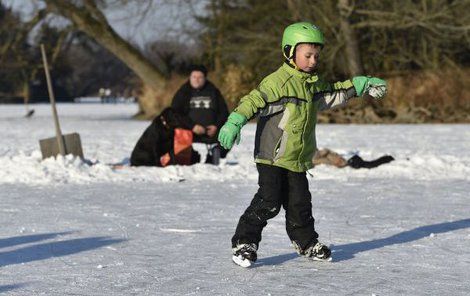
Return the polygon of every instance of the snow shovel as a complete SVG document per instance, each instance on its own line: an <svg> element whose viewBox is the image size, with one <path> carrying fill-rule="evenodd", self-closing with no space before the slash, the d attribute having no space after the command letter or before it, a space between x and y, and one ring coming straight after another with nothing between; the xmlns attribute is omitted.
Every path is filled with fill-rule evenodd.
<svg viewBox="0 0 470 296"><path fill-rule="evenodd" d="M41 50L45 73L47 82L49 97L52 109L52 111L55 127L56 136L52 138L43 139L39 141L41 151L43 160L51 156L55 157L59 154L63 156L70 154L77 156L83 159L84 158L81 143L80 137L78 133L74 133L65 135L62 134L59 123L54 94L51 81L45 49L43 44L41 44Z"/></svg>

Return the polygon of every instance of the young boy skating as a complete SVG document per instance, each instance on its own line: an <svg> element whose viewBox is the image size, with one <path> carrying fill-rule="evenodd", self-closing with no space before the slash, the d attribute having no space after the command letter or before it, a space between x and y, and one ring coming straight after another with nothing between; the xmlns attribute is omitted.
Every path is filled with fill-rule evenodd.
<svg viewBox="0 0 470 296"><path fill-rule="evenodd" d="M220 131L218 139L222 146L227 149L232 148L234 142L239 142L241 129L249 119L258 116L254 154L259 177L259 188L250 205L241 217L232 240L233 262L248 268L257 258L257 252L263 228L267 225L267 221L278 214L282 206L286 213L286 231L298 254L316 260L331 260L331 251L327 246L319 242L314 226L314 221L306 171L312 167L312 158L316 149L315 129L317 112L346 104L350 98L367 94L378 99L386 95L386 82L378 78L359 76L342 82L328 83L319 78L315 72L321 50L324 44L323 34L318 27L306 21L289 25L284 31L281 49L286 61L278 70L264 78L258 87L242 98L237 108L233 111Z"/></svg>

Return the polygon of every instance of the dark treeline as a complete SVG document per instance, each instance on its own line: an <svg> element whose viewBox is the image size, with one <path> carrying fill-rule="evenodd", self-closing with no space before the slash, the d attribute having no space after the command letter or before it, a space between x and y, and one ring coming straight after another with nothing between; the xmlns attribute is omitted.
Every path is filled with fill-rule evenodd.
<svg viewBox="0 0 470 296"><path fill-rule="evenodd" d="M56 97L60 101L69 101L73 98L83 96L96 95L100 87L111 87L117 92L127 96L132 90L132 86L137 84L135 74L117 58L82 32L74 30L69 27L63 28L51 27L45 22L41 22L41 15L26 23L21 21L18 15L0 4L0 36L1 40L0 53L0 97L5 101L21 101L30 99L34 102L47 101L48 97L43 66L39 46L41 42L45 44L51 69Z"/></svg>
<svg viewBox="0 0 470 296"><path fill-rule="evenodd" d="M470 41L470 0L443 0L363 1L341 0L330 1L308 0L280 0L266 1L244 0L208 0L203 12L199 11L193 16L201 29L185 33L195 36L196 44L170 38L157 38L137 53L137 58L129 58L137 46L123 43L115 36L101 31L112 30L101 11L112 5L124 5L128 1L65 1L45 0L46 7L27 22L0 3L0 100L7 97L30 98L34 101L46 98L38 45L42 42L47 46L58 97L64 99L80 96L96 95L100 87L111 87L115 93L127 96L138 96L144 113L150 115L168 103L189 64L202 62L211 69L210 78L220 85L228 101L232 105L264 76L277 68L282 61L280 42L284 27L293 22L306 20L316 23L325 33L326 44L321 56L320 74L331 80L343 79L360 74L379 75L389 80L390 94L384 102L360 102L342 111L332 111L319 120L334 122L381 121L412 122L425 121L467 121L470 104L469 91ZM45 19L52 14L59 15L71 21L68 25L60 28L49 26ZM89 17L82 13L84 19L77 19L76 11L89 12ZM192 5L195 1L186 1L181 4ZM141 3L153 4L148 0Z"/></svg>
<svg viewBox="0 0 470 296"><path fill-rule="evenodd" d="M197 18L204 26L205 30L201 37L207 61L216 73L215 77L220 79L229 100L234 103L263 77L278 67L281 61L280 44L283 28L292 22L306 20L312 21L323 30L327 43L321 54L320 73L330 80L344 79L359 74L378 75L389 79L390 95L382 102L357 102L346 109L332 111L319 117L322 122L441 122L470 121L468 114L470 107L470 53L470 1L422 0L385 1L381 0L360 1L344 0L329 1L307 0L244 1L211 0L205 16Z"/></svg>
<svg viewBox="0 0 470 296"><path fill-rule="evenodd" d="M205 51L215 72L223 71L229 64L240 65L253 74L253 79L257 80L277 68L280 61L280 39L284 27L295 21L311 20L323 30L326 40L326 45L321 55L321 73L332 79L340 79L363 73L392 75L415 70L437 70L443 67L468 66L470 62L469 50L470 46L470 0L456 1L441 0L415 1L411 0L395 1L374 0L364 1L339 0L335 1L299 0L258 1L252 0L212 0L208 8L208 16L197 18L207 27L201 39L205 46Z"/></svg>

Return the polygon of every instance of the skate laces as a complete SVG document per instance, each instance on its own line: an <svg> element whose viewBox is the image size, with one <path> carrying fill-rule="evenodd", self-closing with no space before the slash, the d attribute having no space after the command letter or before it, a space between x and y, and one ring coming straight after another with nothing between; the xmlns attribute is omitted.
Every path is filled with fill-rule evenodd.
<svg viewBox="0 0 470 296"><path fill-rule="evenodd" d="M235 255L247 253L256 253L257 249L257 245L254 243L250 243L248 244L240 244L236 246L236 247L232 249Z"/></svg>
<svg viewBox="0 0 470 296"><path fill-rule="evenodd" d="M319 242L317 242L313 247L312 249L314 253L323 253L324 249L326 246L323 244Z"/></svg>
<svg viewBox="0 0 470 296"><path fill-rule="evenodd" d="M294 248L295 248L298 253L298 254L302 255L306 257L315 257L321 259L328 258L331 254L331 252L327 246L319 242L317 242L308 247L304 250L302 250L298 244L294 241L293 242Z"/></svg>
<svg viewBox="0 0 470 296"><path fill-rule="evenodd" d="M310 251L309 253L309 257L316 257L322 259L327 258L330 256L331 252L327 246L319 242L317 242L314 246L309 248L308 251Z"/></svg>

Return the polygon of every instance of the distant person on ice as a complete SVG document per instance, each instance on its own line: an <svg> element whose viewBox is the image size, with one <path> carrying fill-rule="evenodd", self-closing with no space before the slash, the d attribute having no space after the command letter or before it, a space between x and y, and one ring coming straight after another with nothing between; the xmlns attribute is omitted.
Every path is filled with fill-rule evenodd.
<svg viewBox="0 0 470 296"><path fill-rule="evenodd" d="M285 61L279 69L262 80L258 87L242 98L237 108L231 114L219 133L219 141L224 148L231 149L235 141L239 142L241 128L254 116L259 115L256 134L254 155L259 177L259 188L250 205L241 217L232 240L232 261L246 268L257 260L257 252L263 228L267 225L267 221L278 214L282 205L286 212L286 229L289 237L298 254L315 260L331 260L331 250L318 240L318 235L315 230L311 199L305 172L312 167L312 158L316 149L315 129L317 112L346 104L349 99L366 94L377 99L384 98L387 90L385 81L378 78L359 76L342 82L328 83L316 74L316 70L324 40L323 35L319 28L307 21L289 25L284 31L281 48Z"/></svg>
<svg viewBox="0 0 470 296"><path fill-rule="evenodd" d="M189 79L175 94L171 106L177 112L189 118L192 130L195 135L194 142L210 144L214 144L206 157L206 163L212 163L212 156L217 149L217 155L224 159L228 151L224 149L218 144L217 137L220 128L228 118L228 109L224 99L220 92L211 82L207 80L207 69L201 65L196 65L191 68Z"/></svg>

